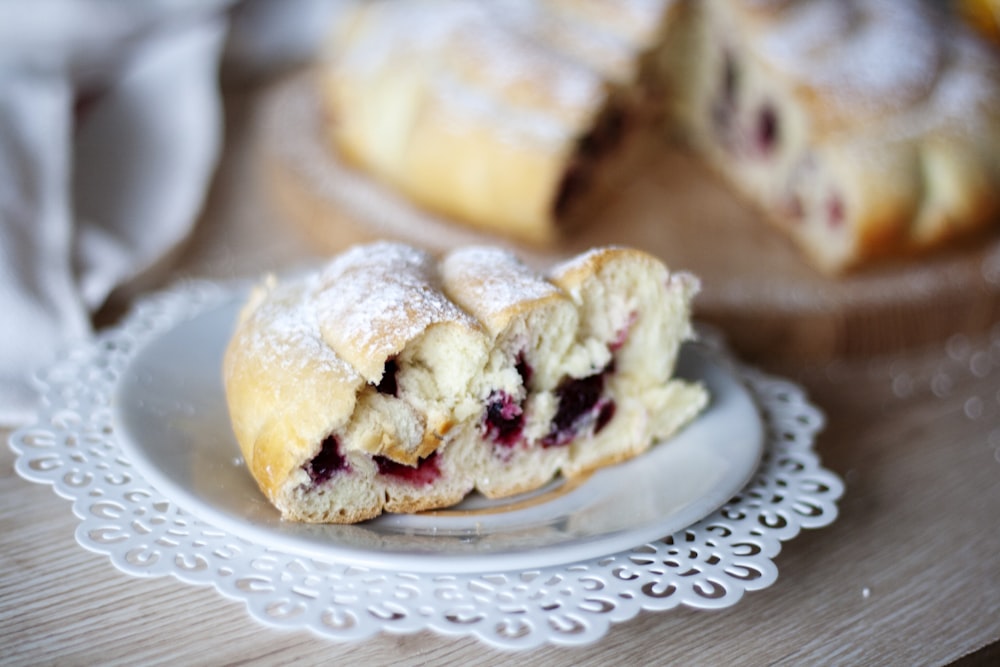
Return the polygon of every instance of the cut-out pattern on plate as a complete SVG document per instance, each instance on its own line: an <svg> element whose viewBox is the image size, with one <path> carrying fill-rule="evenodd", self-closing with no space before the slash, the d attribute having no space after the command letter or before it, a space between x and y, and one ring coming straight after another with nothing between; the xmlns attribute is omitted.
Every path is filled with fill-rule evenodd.
<svg viewBox="0 0 1000 667"><path fill-rule="evenodd" d="M599 640L612 624L630 619L643 610L662 611L680 606L715 610L736 604L745 593L769 587L778 578L774 560L783 543L804 529L822 527L834 521L843 486L838 476L822 468L812 445L824 419L796 384L745 367L730 358L719 337L706 332L702 345L735 372L759 404L765 428L765 448L760 467L743 490L711 515L676 533L622 552L574 563L513 571L458 574L411 573L332 562L271 550L201 521L159 493L131 464L116 439L111 403L119 378L142 346L171 327L233 296L231 289L211 283L189 283L140 301L122 325L69 349L37 378L45 403L37 422L12 434L10 444L17 455L16 471L27 480L51 485L58 494L73 501L73 511L81 520L75 537L86 549L108 555L118 569L135 576L171 575L188 583L214 586L222 595L244 601L251 616L270 626L309 630L336 640L362 640L382 632L409 633L427 629L450 635L471 635L502 649L529 649L543 644L580 645Z"/></svg>

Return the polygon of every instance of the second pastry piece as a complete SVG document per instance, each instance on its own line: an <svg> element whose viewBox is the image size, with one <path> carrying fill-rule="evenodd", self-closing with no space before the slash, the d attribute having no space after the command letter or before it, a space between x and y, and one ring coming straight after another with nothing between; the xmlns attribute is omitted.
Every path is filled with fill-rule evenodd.
<svg viewBox="0 0 1000 667"><path fill-rule="evenodd" d="M752 0L706 0L686 5L684 67L673 77L683 83L677 97L678 121L686 137L714 169L796 242L818 268L834 275L880 258L915 254L996 226L1000 210L1000 58L936 4L915 0L810 0L806 2L759 2Z"/></svg>
<svg viewBox="0 0 1000 667"><path fill-rule="evenodd" d="M409 0L386 3L366 3L348 12L330 39L318 71L328 134L335 151L346 160L393 187L419 205L460 221L524 241L544 243L558 239L561 228L577 219L622 181L649 142L641 142L642 130L651 120L650 97L642 82L658 80L644 71L657 61L636 56L652 46L671 2L635 3L612 7L610 2L590 3L608 15L587 16L583 5L560 3L476 3L457 0L430 2Z"/></svg>

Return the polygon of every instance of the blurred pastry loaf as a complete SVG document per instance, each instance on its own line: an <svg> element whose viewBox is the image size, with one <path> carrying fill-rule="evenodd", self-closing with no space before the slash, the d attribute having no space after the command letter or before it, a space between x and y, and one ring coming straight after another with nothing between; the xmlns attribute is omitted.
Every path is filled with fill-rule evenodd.
<svg viewBox="0 0 1000 667"><path fill-rule="evenodd" d="M542 2L477 3L460 0L361 3L342 18L324 53L319 75L330 140L343 159L395 187L418 204L471 225L537 244L555 241L563 229L604 198L632 171L649 145L647 128L656 116L659 60L654 55L672 3Z"/></svg>
<svg viewBox="0 0 1000 667"><path fill-rule="evenodd" d="M1000 223L1000 62L993 51L944 10L921 0L707 0L689 5L684 22L692 37L675 79L685 83L675 98L675 117L690 141L720 175L798 243L820 269L835 273L879 257L911 254Z"/></svg>
<svg viewBox="0 0 1000 667"><path fill-rule="evenodd" d="M627 180L647 154L663 148L666 134L687 144L727 182L796 243L818 268L833 275L882 257L913 254L969 236L1000 221L1000 56L950 11L922 0L539 0L463 1L400 0L359 4L342 18L317 69L331 147L345 160L398 190L417 204L464 223L528 242L549 243L562 237Z"/></svg>

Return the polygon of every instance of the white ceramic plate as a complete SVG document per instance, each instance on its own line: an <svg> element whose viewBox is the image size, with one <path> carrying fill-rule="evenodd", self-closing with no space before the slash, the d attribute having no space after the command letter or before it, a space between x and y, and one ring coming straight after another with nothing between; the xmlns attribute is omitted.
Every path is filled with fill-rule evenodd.
<svg viewBox="0 0 1000 667"><path fill-rule="evenodd" d="M709 515L744 487L757 469L764 445L763 423L751 395L731 371L697 346L684 347L677 373L704 381L713 397L707 410L681 433L632 461L602 470L579 482L555 481L537 492L495 502L474 494L452 510L414 515L388 515L354 526L285 523L262 495L246 469L230 429L221 378L221 359L244 294L239 294L180 323L149 342L124 369L113 400L115 426L125 456L155 488L191 514L254 543L324 561L417 572L458 573L519 570L569 563L622 551L670 535Z"/></svg>

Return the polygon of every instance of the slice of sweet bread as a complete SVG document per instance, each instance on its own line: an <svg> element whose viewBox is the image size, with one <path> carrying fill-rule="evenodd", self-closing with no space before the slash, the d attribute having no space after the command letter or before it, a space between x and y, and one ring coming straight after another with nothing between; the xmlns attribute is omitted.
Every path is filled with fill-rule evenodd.
<svg viewBox="0 0 1000 667"><path fill-rule="evenodd" d="M351 523L389 512L411 512L453 505L475 488L493 498L538 488L559 473L573 475L637 455L692 420L708 400L702 386L671 378L679 345L690 336L690 303L698 284L689 274L669 272L658 260L638 251L616 248L594 250L552 270L549 278L532 271L508 252L492 248L458 249L439 261L411 247L385 242L350 249L316 274L283 284L271 281L252 293L224 355L224 384L233 428L250 472L286 520Z"/></svg>
<svg viewBox="0 0 1000 667"><path fill-rule="evenodd" d="M873 0L707 0L688 5L678 30L687 34L686 53L673 77L685 87L677 91L678 124L686 130L686 138L732 186L753 202L803 249L818 267L832 274L882 256L912 254L1000 222L1000 60L994 50L973 37L953 16L922 0L877 1Z"/></svg>
<svg viewBox="0 0 1000 667"><path fill-rule="evenodd" d="M649 149L647 126L655 119L655 88L663 79L653 71L660 60L651 54L672 3L661 0L616 6L607 2L490 2L408 0L389 3L361 3L343 15L324 50L318 72L329 137L334 150L348 162L397 189L419 205L475 226L534 243L549 243L623 182Z"/></svg>

